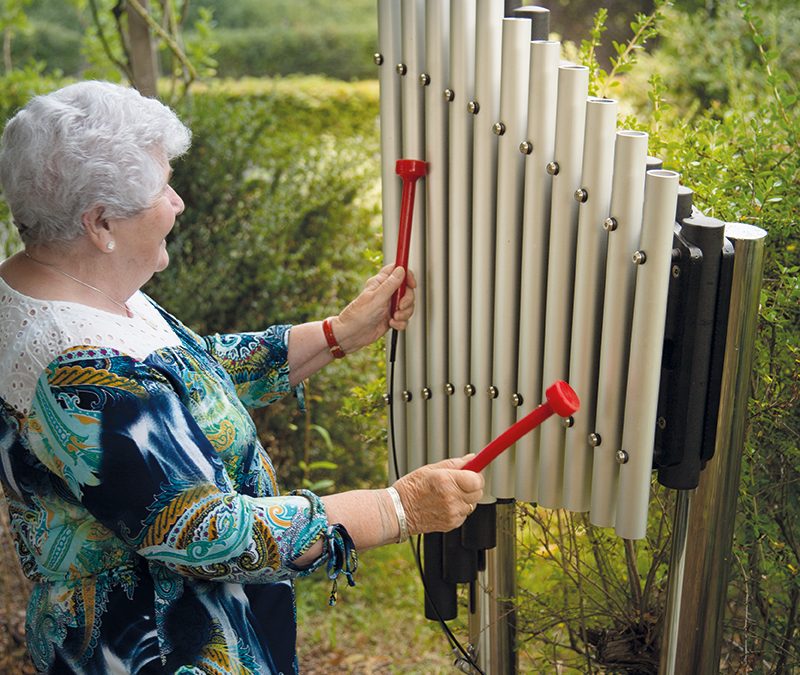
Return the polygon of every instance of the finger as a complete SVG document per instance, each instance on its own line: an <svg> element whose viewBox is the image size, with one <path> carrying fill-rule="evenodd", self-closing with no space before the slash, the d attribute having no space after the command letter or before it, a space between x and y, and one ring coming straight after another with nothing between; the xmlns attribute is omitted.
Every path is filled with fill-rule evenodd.
<svg viewBox="0 0 800 675"><path fill-rule="evenodd" d="M483 490L484 480L482 475L471 471L459 470L452 470L452 478L459 489L464 493L468 493L479 492Z"/></svg>
<svg viewBox="0 0 800 675"><path fill-rule="evenodd" d="M377 290L379 296L387 301L401 285L406 275L405 270L401 267L395 267L389 276L383 280Z"/></svg>
<svg viewBox="0 0 800 675"><path fill-rule="evenodd" d="M417 288L417 283L416 278L412 270L408 269L406 273L406 278L408 288Z"/></svg>

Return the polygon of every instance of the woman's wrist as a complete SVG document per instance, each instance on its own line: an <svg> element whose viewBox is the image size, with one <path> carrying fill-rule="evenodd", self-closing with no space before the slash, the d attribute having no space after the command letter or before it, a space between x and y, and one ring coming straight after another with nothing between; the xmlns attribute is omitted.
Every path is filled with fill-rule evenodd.
<svg viewBox="0 0 800 675"><path fill-rule="evenodd" d="M337 343L345 354L348 355L357 351L364 345L358 344L356 335L351 335L352 331L348 330L347 324L343 322L339 314L328 318L329 324Z"/></svg>
<svg viewBox="0 0 800 675"><path fill-rule="evenodd" d="M390 497L392 502L397 521L399 533L395 543L404 543L409 537L408 524L406 514L399 494L395 487L389 486L386 490Z"/></svg>
<svg viewBox="0 0 800 675"><path fill-rule="evenodd" d="M334 359L340 359L346 357L346 352L339 343L333 327L333 321L339 317L329 317L323 320L322 325L323 333L329 350Z"/></svg>

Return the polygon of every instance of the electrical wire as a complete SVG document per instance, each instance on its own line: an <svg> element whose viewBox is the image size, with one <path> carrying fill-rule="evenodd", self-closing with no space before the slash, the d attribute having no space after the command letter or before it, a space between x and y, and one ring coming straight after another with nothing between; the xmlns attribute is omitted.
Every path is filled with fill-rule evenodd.
<svg viewBox="0 0 800 675"><path fill-rule="evenodd" d="M408 540L417 565L425 596L434 612L440 625L448 640L452 649L457 650L470 666L480 675L486 675L457 638L440 613L428 589L422 564L421 555L421 535L418 534L416 547L412 539ZM390 442L395 475L399 479L400 475L395 436L393 392L394 388L396 351L399 331L392 328L390 348L390 369L388 387Z"/></svg>

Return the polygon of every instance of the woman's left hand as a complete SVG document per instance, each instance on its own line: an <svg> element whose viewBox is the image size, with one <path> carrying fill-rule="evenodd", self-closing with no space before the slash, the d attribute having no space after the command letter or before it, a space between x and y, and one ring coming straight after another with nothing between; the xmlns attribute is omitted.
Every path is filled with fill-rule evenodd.
<svg viewBox="0 0 800 675"><path fill-rule="evenodd" d="M351 353L374 342L386 333L389 328L404 330L414 310L416 281L412 272L403 269L391 264L381 269L379 273L367 280L363 291L336 317L332 321L332 328L338 343L346 353ZM394 315L390 317L390 304L392 295L400 286L405 277L407 282L406 290Z"/></svg>

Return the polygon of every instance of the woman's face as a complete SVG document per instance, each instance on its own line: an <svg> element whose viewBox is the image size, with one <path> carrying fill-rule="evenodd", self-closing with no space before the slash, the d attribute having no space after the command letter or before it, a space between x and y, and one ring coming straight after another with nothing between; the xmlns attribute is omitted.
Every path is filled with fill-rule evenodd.
<svg viewBox="0 0 800 675"><path fill-rule="evenodd" d="M135 216L125 220L117 230L116 252L120 255L133 274L146 276L142 284L154 274L166 268L169 262L169 257L166 247L166 237L173 227L177 216L184 211L184 203L170 185L171 170L167 165L164 170L164 180L162 189L151 206Z"/></svg>

